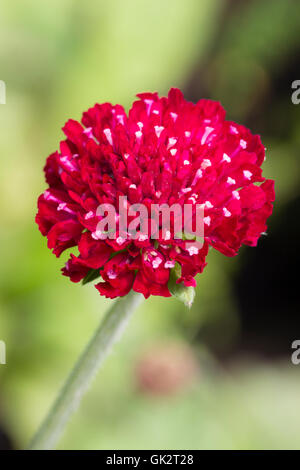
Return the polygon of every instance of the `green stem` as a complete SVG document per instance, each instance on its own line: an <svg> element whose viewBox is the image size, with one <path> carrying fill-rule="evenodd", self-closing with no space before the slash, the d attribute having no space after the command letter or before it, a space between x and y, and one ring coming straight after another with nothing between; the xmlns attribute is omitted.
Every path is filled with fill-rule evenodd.
<svg viewBox="0 0 300 470"><path fill-rule="evenodd" d="M131 291L128 295L117 300L111 307L73 369L57 398L40 428L34 437L29 447L30 450L40 450L53 449L61 436L71 416L76 410L84 394L90 386L92 380L109 352L122 333L130 316L143 299L142 295Z"/></svg>

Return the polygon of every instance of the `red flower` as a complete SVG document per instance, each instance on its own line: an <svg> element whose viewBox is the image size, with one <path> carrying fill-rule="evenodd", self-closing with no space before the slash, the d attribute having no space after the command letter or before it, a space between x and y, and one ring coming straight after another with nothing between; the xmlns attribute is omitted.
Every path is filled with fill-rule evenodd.
<svg viewBox="0 0 300 470"><path fill-rule="evenodd" d="M203 270L209 245L228 256L236 255L242 244L255 246L262 232L266 231L266 221L272 212L274 197L273 181L263 179L261 167L265 152L259 136L252 135L245 127L225 120L225 112L219 103L208 100L201 100L195 104L185 101L180 90L171 89L167 97L159 98L156 93L139 94L127 116L122 106L107 103L95 106L83 114L82 124L69 119L63 130L67 138L60 143L60 150L49 156L45 168L46 179L49 187L39 198L36 220L42 234L48 237L48 245L58 257L66 248L78 246L79 256L72 255L62 272L75 283L87 277L101 275L103 281L95 285L100 293L111 298L126 295L132 288L146 297L153 295L171 296L168 286L171 271L176 263L178 282L190 286L195 286L194 276ZM176 238L173 225L168 233L162 231L162 225L158 222L158 239L153 239L141 232L137 240L120 230L118 201L120 196L127 196L127 212L132 204L143 203L147 208L152 204L204 204L204 243L201 249L189 249L186 240ZM97 236L97 225L101 217L97 212L98 206L104 203L112 204L116 209L116 239Z"/></svg>

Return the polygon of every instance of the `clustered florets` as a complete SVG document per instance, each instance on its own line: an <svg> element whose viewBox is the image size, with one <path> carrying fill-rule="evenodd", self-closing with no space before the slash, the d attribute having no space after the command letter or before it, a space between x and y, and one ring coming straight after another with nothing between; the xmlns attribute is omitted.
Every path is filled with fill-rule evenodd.
<svg viewBox="0 0 300 470"><path fill-rule="evenodd" d="M68 248L78 246L79 253L70 257L62 271L75 283L89 276L92 270L102 278L96 287L102 295L112 298L125 295L132 289L143 294L146 298L151 295L171 296L168 285L171 271L175 265L181 269L177 282L194 287L196 274L203 271L209 245L228 256L235 256L242 244L255 246L259 237L266 229L266 221L272 212L274 197L273 181L262 177L261 165L264 159L265 151L259 136L253 135L243 126L225 120L225 111L218 102L202 99L195 104L186 101L179 89L171 89L167 97L160 97L155 93L140 94L127 115L121 105L97 104L84 113L81 123L70 119L63 128L66 138L60 144L60 150L49 156L45 167L46 179L49 187L39 198L36 220L42 234L48 237L48 247L58 256ZM95 235L99 218L96 207L103 203L113 204L118 211L117 202L120 196L127 196L128 205L142 203L147 207L153 204L204 204L204 242L202 248L188 248L186 240L175 238L172 232L155 240L142 235L135 239L119 236L117 227L115 239L100 239Z"/></svg>

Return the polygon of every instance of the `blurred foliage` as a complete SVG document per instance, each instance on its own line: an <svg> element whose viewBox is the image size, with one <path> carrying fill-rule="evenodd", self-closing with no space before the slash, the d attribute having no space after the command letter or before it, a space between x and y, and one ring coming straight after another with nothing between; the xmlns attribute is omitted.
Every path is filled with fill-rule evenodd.
<svg viewBox="0 0 300 470"><path fill-rule="evenodd" d="M1 214L0 251L1 258L0 337L7 343L7 366L0 366L0 425L10 436L16 448L24 447L48 408L65 376L95 328L109 303L90 285L82 287L71 283L58 272L67 257L57 260L49 251L34 222L37 196L45 187L42 171L46 156L56 148L62 136L60 129L68 118L79 118L82 111L99 101L119 102L128 107L137 92L155 90L165 94L170 86L179 86L198 99L204 95L219 100L225 105L230 118L250 122L256 132L265 132L268 157L264 167L265 174L276 179L278 211L294 197L298 190L299 109L290 102L290 83L286 83L283 94L272 88L274 79L288 66L299 49L300 6L291 0L282 1L160 0L90 0L88 4L74 0L54 0L50 3L33 0L17 0L0 4L0 77L7 85L7 105L0 105L1 142L0 179L0 210ZM175 299L149 299L136 313L123 339L99 375L62 441L61 448L298 448L300 408L298 397L299 374L288 358L280 363L269 363L251 357L224 370L207 346L213 342L219 352L231 347L239 336L240 316L233 288L233 278L238 275L241 261L210 252L206 270L198 279L197 296L190 311ZM200 367L196 381L170 398L146 395L138 389L135 367L146 347L172 340L191 344ZM286 119L291 123L287 131L281 121ZM275 226L279 216L275 213L270 226ZM268 97L273 102L270 111Z"/></svg>

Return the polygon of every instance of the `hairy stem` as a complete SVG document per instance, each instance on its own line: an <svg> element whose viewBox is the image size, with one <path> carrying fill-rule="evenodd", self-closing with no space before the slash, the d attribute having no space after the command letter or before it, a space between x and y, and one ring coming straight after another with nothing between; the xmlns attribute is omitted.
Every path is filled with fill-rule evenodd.
<svg viewBox="0 0 300 470"><path fill-rule="evenodd" d="M128 295L117 300L109 310L77 362L40 428L34 437L29 447L30 450L40 450L53 449L56 445L73 413L76 411L84 394L88 389L92 380L99 369L105 358L121 335L127 323L130 316L143 299L142 295L131 291Z"/></svg>

